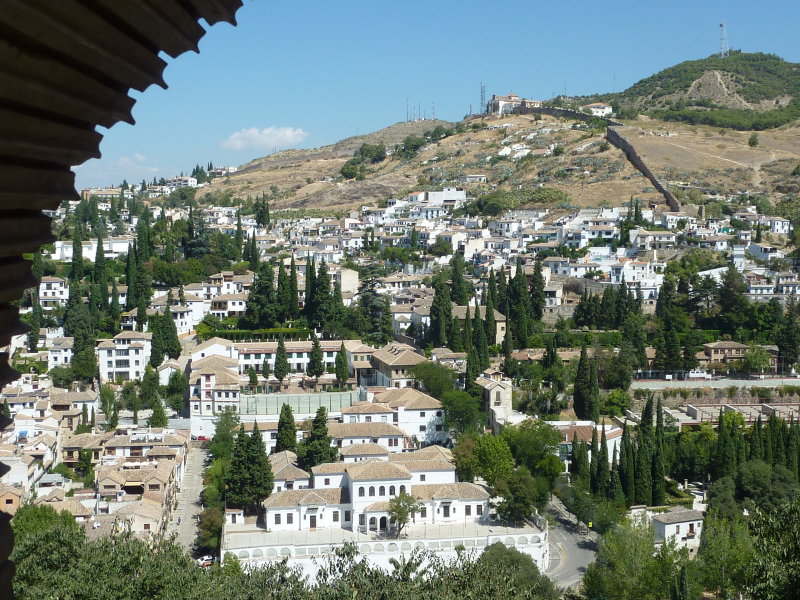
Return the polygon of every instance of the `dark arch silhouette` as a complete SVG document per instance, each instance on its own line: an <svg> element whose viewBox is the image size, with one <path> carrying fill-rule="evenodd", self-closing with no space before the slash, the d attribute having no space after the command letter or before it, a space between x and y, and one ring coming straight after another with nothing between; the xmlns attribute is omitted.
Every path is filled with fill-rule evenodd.
<svg viewBox="0 0 800 600"><path fill-rule="evenodd" d="M198 51L198 42L205 32L200 19L211 25L224 21L236 25L235 15L243 0L0 0L0 189L0 349L9 345L12 336L26 332L14 303L26 289L38 284L22 254L38 251L41 245L54 241L49 217L41 211L55 211L63 201L79 199L71 167L100 156L99 145L102 137L96 130L97 125L109 127L120 121L135 123L131 113L134 100L127 95L131 89L143 91L154 84L167 88L162 73L167 64L159 55L162 51L173 59L187 51ZM0 513L0 598L13 598L11 583L15 567L8 559L14 543L7 513ZM10 367L8 352L0 352L0 387L20 376ZM0 475L8 469L0 463Z"/></svg>

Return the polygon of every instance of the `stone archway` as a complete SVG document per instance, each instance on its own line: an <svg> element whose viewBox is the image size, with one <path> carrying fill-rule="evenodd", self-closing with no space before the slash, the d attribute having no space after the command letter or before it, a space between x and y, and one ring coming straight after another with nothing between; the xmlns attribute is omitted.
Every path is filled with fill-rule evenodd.
<svg viewBox="0 0 800 600"><path fill-rule="evenodd" d="M120 121L134 123L131 110L135 101L127 95L131 89L143 91L153 84L166 88L162 75L167 63L158 55L162 52L174 59L189 50L196 51L205 30L198 21L202 20L211 25L221 22L236 24L235 16L243 0L63 0L0 0L0 137L4 141L0 153L0 349L8 346L13 336L27 331L13 302L21 298L24 290L38 284L22 255L53 241L50 220L42 211L55 211L63 201L79 199L71 167L100 156L97 126L110 127ZM0 512L0 597L13 598L11 582L14 570L8 559L14 544L8 515ZM8 352L0 352L0 387L20 376L10 367ZM0 463L0 476L8 469Z"/></svg>

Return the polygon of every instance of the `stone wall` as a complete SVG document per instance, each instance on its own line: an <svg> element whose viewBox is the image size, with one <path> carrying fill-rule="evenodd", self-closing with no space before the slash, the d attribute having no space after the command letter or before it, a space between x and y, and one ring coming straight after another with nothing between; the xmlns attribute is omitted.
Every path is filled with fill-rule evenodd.
<svg viewBox="0 0 800 600"><path fill-rule="evenodd" d="M640 171L664 197L666 202L672 211L680 211L679 203L672 193L657 178L646 164L643 158L639 155L634 146L624 134L620 132L620 129L626 129L625 134L629 128L625 127L616 127L608 126L606 137L609 142L623 151L626 155L630 163Z"/></svg>

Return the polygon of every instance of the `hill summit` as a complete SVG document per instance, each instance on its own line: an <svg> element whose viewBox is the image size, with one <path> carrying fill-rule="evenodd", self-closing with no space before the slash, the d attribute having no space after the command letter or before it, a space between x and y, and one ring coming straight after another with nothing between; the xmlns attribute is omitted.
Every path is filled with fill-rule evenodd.
<svg viewBox="0 0 800 600"><path fill-rule="evenodd" d="M800 64L790 63L773 54L733 51L725 58L715 55L702 59L682 62L641 80L623 92L596 96L614 105L621 116L630 116L634 113L646 113L661 119L733 128L763 130L783 125L800 117Z"/></svg>

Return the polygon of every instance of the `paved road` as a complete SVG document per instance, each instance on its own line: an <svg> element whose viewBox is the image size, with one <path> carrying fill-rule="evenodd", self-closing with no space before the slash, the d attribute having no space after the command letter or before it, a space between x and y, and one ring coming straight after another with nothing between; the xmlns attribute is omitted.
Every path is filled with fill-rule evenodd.
<svg viewBox="0 0 800 600"><path fill-rule="evenodd" d="M737 387L765 387L769 388L778 387L785 385L796 385L800 384L800 379L793 377L786 377L784 378L770 378L762 380L756 379L727 379L729 378L706 380L675 380L671 381L661 380L634 380L631 384L631 389L642 389L659 390L673 388L727 388L732 386Z"/></svg>
<svg viewBox="0 0 800 600"><path fill-rule="evenodd" d="M177 496L177 508L173 511L172 518L167 527L167 536L177 532L177 541L191 553L197 532L197 523L196 518L202 511L200 495L203 487L203 478L204 464L207 454L206 450L199 448L190 448L188 458L187 467L180 490Z"/></svg>
<svg viewBox="0 0 800 600"><path fill-rule="evenodd" d="M549 568L546 573L559 587L572 587L579 584L588 565L595 560L597 541L598 536L594 532L584 535L580 533L574 517L566 509L558 499L554 497L548 508L548 519L550 523L549 535L551 560Z"/></svg>

